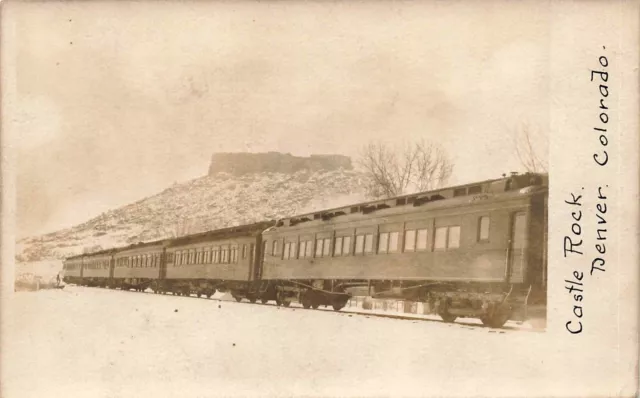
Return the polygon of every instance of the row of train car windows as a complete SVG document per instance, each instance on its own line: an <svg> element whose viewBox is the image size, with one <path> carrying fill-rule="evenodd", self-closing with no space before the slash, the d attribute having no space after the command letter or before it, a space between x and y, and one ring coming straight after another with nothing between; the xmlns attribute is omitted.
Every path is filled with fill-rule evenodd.
<svg viewBox="0 0 640 398"><path fill-rule="evenodd" d="M285 242L282 254L282 259L290 259L312 257L314 252L316 258L320 257L358 255L374 253L374 234L361 234L355 236L355 244L352 248L352 236L342 236L333 238L333 250L331 250L331 238L315 239L315 252L313 248L314 240L309 240L297 242ZM460 247L461 227L456 225L435 228L433 243L434 250L452 250ZM428 228L422 229L412 229L404 231L403 252L425 251L430 249ZM395 253L399 251L399 232L383 232L378 235L377 246L377 253ZM482 216L478 220L477 242L488 242L490 221L489 216ZM271 246L271 256L279 256L279 240L274 240Z"/></svg>
<svg viewBox="0 0 640 398"><path fill-rule="evenodd" d="M220 246L198 249L186 250L175 252L174 260L173 262L175 266L194 264L213 264L236 263L238 262L239 254L239 248L235 245L226 245ZM248 252L247 246L246 244L241 247L241 254L243 259L247 258Z"/></svg>
<svg viewBox="0 0 640 398"><path fill-rule="evenodd" d="M109 267L109 262L111 262L107 259L108 260L91 260L82 264L85 269L108 269Z"/></svg>
<svg viewBox="0 0 640 398"><path fill-rule="evenodd" d="M116 267L141 268L155 268L159 267L161 259L161 255L158 253L154 254L138 255L136 256L124 257L116 259Z"/></svg>

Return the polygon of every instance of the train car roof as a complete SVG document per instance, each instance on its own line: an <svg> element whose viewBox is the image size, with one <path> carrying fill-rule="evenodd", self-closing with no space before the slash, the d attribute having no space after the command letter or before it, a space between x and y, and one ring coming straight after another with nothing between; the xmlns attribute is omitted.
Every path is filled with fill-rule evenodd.
<svg viewBox="0 0 640 398"><path fill-rule="evenodd" d="M256 235L261 233L268 228L275 225L275 221L264 221L246 225L241 225L194 234L171 239L170 239L167 246L179 246L194 243L212 240L216 240L249 235Z"/></svg>
<svg viewBox="0 0 640 398"><path fill-rule="evenodd" d="M511 175L500 178L442 188L433 190L374 200L351 205L333 208L292 216L278 220L275 227L282 227L293 226L303 222L318 220L326 221L337 216L343 216L355 213L368 214L378 210L394 207L418 206L424 203L448 199L461 199L480 194L494 194L517 191L523 188L535 185L543 187L548 186L548 175L541 173L526 173L522 174L512 173Z"/></svg>

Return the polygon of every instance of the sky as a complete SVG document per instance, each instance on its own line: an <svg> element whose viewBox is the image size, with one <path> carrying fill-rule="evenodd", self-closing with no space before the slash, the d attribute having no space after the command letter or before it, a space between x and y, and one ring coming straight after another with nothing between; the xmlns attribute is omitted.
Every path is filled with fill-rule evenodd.
<svg viewBox="0 0 640 398"><path fill-rule="evenodd" d="M490 178L521 168L513 146L514 135L526 124L544 138L549 122L549 9L544 2L391 2L379 1L195 2L11 2L2 8L3 107L8 117L3 127L5 148L16 153L17 236L43 233L74 225L106 211L156 193L174 183L205 175L212 152L277 151L301 155L316 153L338 153L356 157L364 144L377 140L399 145L422 139L437 143L447 150L455 166L451 184Z"/></svg>

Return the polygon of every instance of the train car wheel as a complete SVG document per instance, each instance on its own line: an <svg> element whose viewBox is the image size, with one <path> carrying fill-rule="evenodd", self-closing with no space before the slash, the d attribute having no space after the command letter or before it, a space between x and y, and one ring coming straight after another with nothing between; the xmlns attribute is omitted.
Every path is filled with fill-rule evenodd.
<svg viewBox="0 0 640 398"><path fill-rule="evenodd" d="M252 303L256 303L257 299L255 297L251 297L250 299L249 297L249 301Z"/></svg>
<svg viewBox="0 0 640 398"><path fill-rule="evenodd" d="M509 318L511 313L510 309L503 309L495 311L492 315L482 316L481 320L484 325L493 328L501 328L507 322Z"/></svg>
<svg viewBox="0 0 640 398"><path fill-rule="evenodd" d="M311 300L306 293L302 298L302 304L305 309L307 309L311 308L312 305Z"/></svg>
<svg viewBox="0 0 640 398"><path fill-rule="evenodd" d="M261 303L263 304L267 304L269 300L265 298L261 298Z"/></svg>
<svg viewBox="0 0 640 398"><path fill-rule="evenodd" d="M242 301L242 297L238 296L234 296L234 297L237 302L241 302Z"/></svg>
<svg viewBox="0 0 640 398"><path fill-rule="evenodd" d="M286 300L282 302L282 305L285 307L290 307L291 303L291 301Z"/></svg>
<svg viewBox="0 0 640 398"><path fill-rule="evenodd" d="M449 313L450 312L442 312L438 314L442 319L443 321L447 323L451 323L455 321L457 318L457 316Z"/></svg>
<svg viewBox="0 0 640 398"><path fill-rule="evenodd" d="M346 304L347 303L339 302L336 302L332 303L332 306L335 311L340 311Z"/></svg>

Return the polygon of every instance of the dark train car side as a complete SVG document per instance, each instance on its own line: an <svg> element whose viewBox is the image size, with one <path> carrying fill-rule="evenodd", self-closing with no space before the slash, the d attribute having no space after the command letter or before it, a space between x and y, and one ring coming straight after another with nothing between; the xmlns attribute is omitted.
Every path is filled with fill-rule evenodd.
<svg viewBox="0 0 640 398"><path fill-rule="evenodd" d="M115 250L111 249L83 255L83 262L82 267L83 271L81 284L86 286L101 287L107 287L110 281L112 260L113 254Z"/></svg>
<svg viewBox="0 0 640 398"><path fill-rule="evenodd" d="M527 310L544 306L546 298L545 221L547 188L546 176L527 174L518 176L367 203L294 217L283 220L263 234L264 252L263 279L276 286L279 303L297 299L305 306L331 305L336 309L342 309L349 297L348 288L367 285L371 296L421 301L447 321L454 321L458 316L477 317L490 326L501 326L508 319L524 319Z"/></svg>
<svg viewBox="0 0 640 398"><path fill-rule="evenodd" d="M139 291L143 291L148 288L158 291L158 281L161 277L161 270L163 269L164 255L166 242L161 240L152 242L135 244L124 248L118 249L113 255L110 287L126 290L133 289Z"/></svg>
<svg viewBox="0 0 640 398"><path fill-rule="evenodd" d="M82 280L82 255L78 255L66 258L63 262L63 282L70 284L81 284Z"/></svg>
<svg viewBox="0 0 640 398"><path fill-rule="evenodd" d="M188 295L192 293L209 297L217 291L225 292L230 291L239 302L244 296L253 302L259 297L260 262L261 258L261 233L274 222L263 222L254 224L227 228L170 240L166 247L165 265L161 281L162 290L176 294Z"/></svg>

